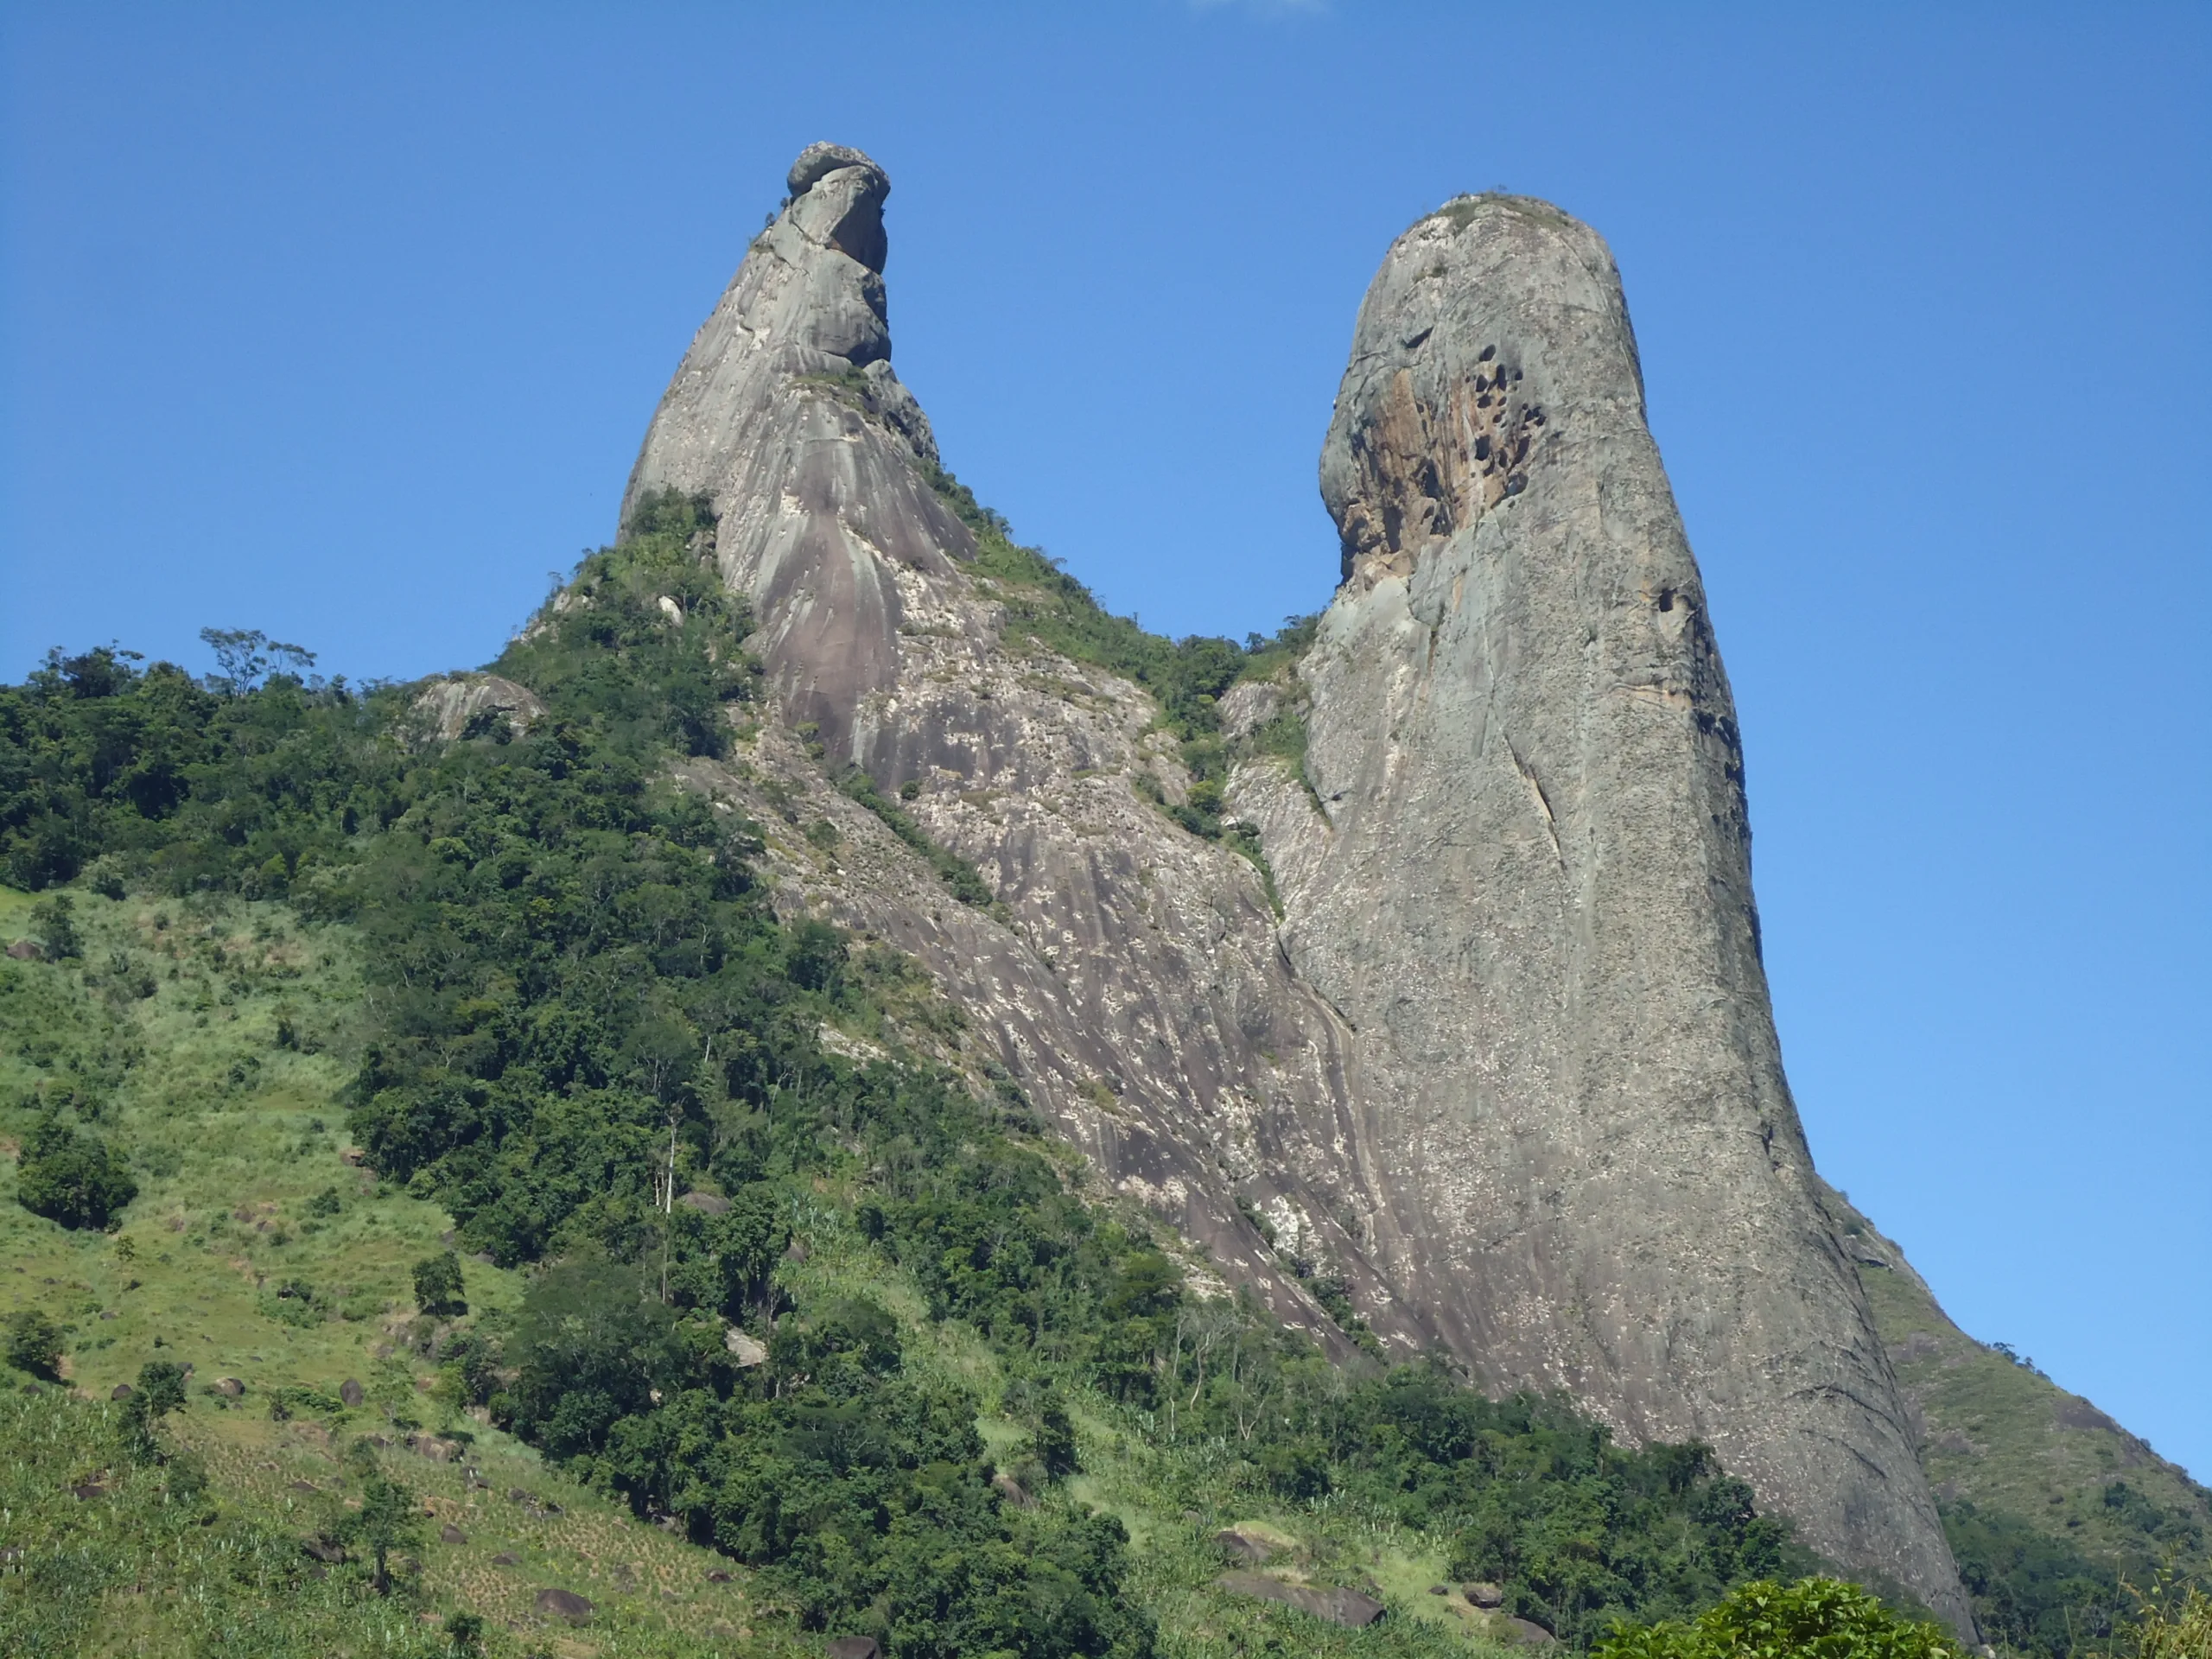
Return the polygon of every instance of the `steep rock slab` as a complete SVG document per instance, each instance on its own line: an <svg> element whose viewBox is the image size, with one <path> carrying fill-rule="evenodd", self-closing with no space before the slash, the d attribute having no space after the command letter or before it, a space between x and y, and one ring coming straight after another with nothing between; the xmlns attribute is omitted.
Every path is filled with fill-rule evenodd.
<svg viewBox="0 0 2212 1659"><path fill-rule="evenodd" d="M1118 1191L1142 1201L1217 1258L1280 1317L1344 1354L1350 1344L1237 1208L1238 1194L1281 1217L1301 1256L1338 1264L1379 1332L1410 1352L1429 1336L1365 1269L1333 1217L1350 1202L1351 1185L1316 1158L1317 1185L1292 1173L1288 1147L1348 1137L1338 1022L1287 968L1256 872L1233 851L1188 835L1131 790L1141 773L1176 799L1187 780L1149 697L1134 684L1010 635L991 583L971 570L975 539L933 485L938 458L925 416L893 372L883 283L885 174L858 150L816 144L792 167L783 210L758 238L685 357L652 420L627 489L623 518L652 489L707 493L719 516L715 556L725 582L753 600L760 650L787 721L813 728L831 764L858 763L940 843L978 866L1000 903L991 911L956 903L925 862L825 780L798 746L768 733L747 753L747 769L841 830L835 855L775 832L778 806L736 769L698 765L693 781L771 823L771 862L785 907L817 912L914 954L988 1038L994 1057Z"/></svg>
<svg viewBox="0 0 2212 1659"><path fill-rule="evenodd" d="M623 500L626 525L644 494L662 488L709 495L719 517L715 555L725 582L754 598L763 628L758 644L772 679L795 721L816 723L832 753L849 754L851 717L862 699L895 683L902 607L895 575L903 569L942 577L973 550L972 537L925 481L938 457L926 417L893 372L883 272L887 249L882 216L888 177L859 150L816 143L792 165L785 207L753 242L731 283L692 343L653 417Z"/></svg>
<svg viewBox="0 0 2212 1659"><path fill-rule="evenodd" d="M1300 671L1310 704L1306 771L1320 810L1274 772L1247 772L1232 799L1261 823L1288 912L1283 936L1294 966L1348 1021L1370 1264L1493 1386L1566 1389L1634 1440L1702 1438L1827 1555L1899 1582L1967 1629L1963 1596L1860 1284L1825 1210L1782 1066L1758 948L1740 746L1698 573L1645 419L1639 364L1615 265L1599 236L1541 202L1495 196L1460 200L1399 238L1366 296L1321 463L1322 493L1344 539L1344 583Z"/></svg>

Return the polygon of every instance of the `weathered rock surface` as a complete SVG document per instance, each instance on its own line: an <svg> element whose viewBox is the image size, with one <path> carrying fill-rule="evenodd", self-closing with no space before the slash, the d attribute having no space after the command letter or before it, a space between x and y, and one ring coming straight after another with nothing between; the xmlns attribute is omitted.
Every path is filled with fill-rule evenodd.
<svg viewBox="0 0 2212 1659"><path fill-rule="evenodd" d="M1291 1583L1268 1575L1251 1573L1233 1573L1222 1575L1217 1581L1221 1587L1236 1594L1276 1602L1346 1628L1362 1629L1382 1618L1386 1610L1381 1600L1346 1587L1319 1587Z"/></svg>
<svg viewBox="0 0 2212 1659"><path fill-rule="evenodd" d="M450 676L429 683L416 696L415 708L429 720L439 737L448 741L486 729L503 715L512 735L520 736L547 713L537 694L512 681L489 674L472 673Z"/></svg>
<svg viewBox="0 0 2212 1659"><path fill-rule="evenodd" d="M1345 1352L1345 1340L1238 1212L1230 1186L1281 1162L1264 1146L1271 1101L1295 1098L1300 1122L1321 1122L1336 1097L1333 1019L1282 961L1267 898L1249 862L1180 830L1130 788L1141 772L1178 797L1187 781L1148 696L1127 682L1010 636L992 588L965 571L974 538L930 482L938 458L925 417L891 370L881 273L883 175L859 153L816 146L799 159L784 212L758 238L683 363L650 427L625 503L662 487L709 494L719 516L715 556L724 579L754 600L760 650L790 726L812 726L831 763L858 761L886 791L913 786L905 807L933 838L979 866L1001 902L996 913L954 902L930 869L868 812L831 789L802 744L767 731L733 768L694 762L692 778L768 824L771 868L786 908L817 911L921 957L977 1024L988 1053L1114 1182L1222 1258L1281 1316ZM781 815L835 823L842 838L832 855L782 831ZM1300 1191L1296 1213L1328 1216L1332 1193Z"/></svg>
<svg viewBox="0 0 2212 1659"><path fill-rule="evenodd" d="M825 915L918 957L969 1018L949 1057L1015 1082L1117 1191L1144 1201L1285 1319L1345 1354L1351 1346L1285 1265L1294 1256L1342 1274L1374 1332L1400 1353L1446 1343L1491 1387L1566 1387L1630 1439L1702 1437L1832 1557L1896 1580L1961 1623L1965 1605L1855 1273L1821 1205L1782 1071L1760 965L1736 725L1697 575L1644 416L1633 342L1611 257L1596 235L1543 205L1501 197L1459 203L1400 238L1364 306L1322 471L1345 544L1345 582L1296 683L1239 689L1223 709L1232 730L1302 707L1319 804L1279 762L1242 766L1230 803L1262 830L1287 911L1281 926L1249 863L1179 829L1131 787L1144 775L1175 800L1188 782L1141 690L1020 638L942 495L929 425L889 366L880 169L858 153L816 146L692 346L654 418L625 499L672 486L713 499L721 573L751 598L786 729L765 728L734 764L686 763L693 782L763 822L779 906ZM965 906L872 814L831 786L814 753L861 766L936 839L981 868L998 903ZM1270 1223L1274 1249L1237 1211L1240 1199Z"/></svg>
<svg viewBox="0 0 2212 1659"><path fill-rule="evenodd" d="M728 289L694 341L653 418L623 502L626 523L644 493L669 488L711 496L721 516L715 555L726 581L755 597L762 626L759 649L794 720L816 722L831 749L843 752L859 703L897 683L903 577L949 576L954 558L972 553L972 537L925 479L938 456L926 417L893 373L882 273L887 250L881 213L889 186L884 173L859 151L817 143L793 164L785 208L755 240Z"/></svg>
<svg viewBox="0 0 2212 1659"><path fill-rule="evenodd" d="M594 1605L587 1598L563 1588L549 1587L538 1590L535 1598L535 1605L539 1612L573 1624L588 1624L594 1611Z"/></svg>
<svg viewBox="0 0 2212 1659"><path fill-rule="evenodd" d="M1615 267L1600 238L1544 203L1497 195L1458 201L1399 238L1366 296L1321 463L1323 493L1344 539L1344 583L1300 672L1311 706L1306 772L1322 808L1282 782L1257 779L1235 799L1262 822L1287 912L1282 936L1294 964L1349 1022L1358 1084L1350 1160L1360 1169L1370 1261L1493 1385L1567 1389L1633 1440L1702 1438L1830 1557L1887 1574L1960 1622L1966 1610L1886 1357L1821 1192L1783 1071L1760 954L1738 724L1699 577L1644 412L1639 363Z"/></svg>

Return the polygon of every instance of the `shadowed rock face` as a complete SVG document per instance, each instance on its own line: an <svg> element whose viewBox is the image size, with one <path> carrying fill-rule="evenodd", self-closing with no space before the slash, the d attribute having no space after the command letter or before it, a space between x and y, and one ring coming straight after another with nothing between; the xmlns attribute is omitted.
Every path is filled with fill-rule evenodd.
<svg viewBox="0 0 2212 1659"><path fill-rule="evenodd" d="M1343 536L1344 582L1300 671L1311 702L1306 768L1325 815L1276 788L1266 815L1293 964L1355 1027L1361 1151L1373 1168L1370 1262L1495 1384L1567 1389L1634 1440L1703 1438L1832 1558L1885 1573L1958 1620L1965 1607L1882 1344L1826 1208L1783 1071L1760 957L1740 746L1699 575L1644 416L1639 365L1615 267L1597 235L1541 202L1491 196L1459 201L1399 238L1366 296L1321 463L1322 493Z"/></svg>
<svg viewBox="0 0 2212 1659"><path fill-rule="evenodd" d="M1146 1203L1275 1311L1345 1356L1351 1346L1285 1265L1292 1255L1342 1274L1375 1333L1399 1355L1446 1344L1490 1387L1564 1387L1630 1439L1701 1437L1831 1557L1895 1579L1961 1623L1964 1602L1853 1266L1836 1244L1782 1073L1758 948L1737 728L1698 579L1644 416L1634 346L1611 259L1596 235L1541 204L1498 197L1459 203L1399 239L1364 305L1323 462L1324 493L1344 535L1345 579L1296 684L1238 688L1223 706L1231 733L1285 703L1306 708L1313 795L1278 761L1252 760L1231 778L1231 806L1261 828L1287 908L1280 926L1249 863L1185 832L1130 788L1145 773L1176 800L1188 782L1141 690L1008 633L994 588L967 568L972 539L929 484L938 460L925 418L891 370L882 284L884 174L859 152L817 144L792 168L789 198L700 332L653 420L625 501L669 485L714 499L720 569L756 604L761 649L790 722L815 722L833 760L855 762L991 883L996 913L954 903L924 862L827 782L796 741L764 731L739 769L690 762L692 779L769 824L767 869L784 909L823 913L917 956L969 1019L945 1056L979 1077L1002 1067L1117 1191ZM842 832L834 856L779 827L794 798ZM1277 1251L1238 1213L1239 1200L1271 1221Z"/></svg>

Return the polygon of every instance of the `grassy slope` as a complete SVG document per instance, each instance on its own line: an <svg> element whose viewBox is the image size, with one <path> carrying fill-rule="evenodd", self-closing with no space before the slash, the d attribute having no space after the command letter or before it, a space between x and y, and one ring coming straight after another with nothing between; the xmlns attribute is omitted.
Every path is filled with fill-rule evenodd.
<svg viewBox="0 0 2212 1659"><path fill-rule="evenodd" d="M732 1651L753 1622L745 1586L708 1582L727 1562L654 1529L548 1470L531 1449L424 1396L404 1338L413 1314L410 1267L436 1250L451 1220L438 1208L385 1188L343 1160L340 1088L355 1067L351 1029L363 989L344 929L305 929L280 906L105 899L76 893L81 963L0 963L0 1125L10 1153L33 1115L23 1101L73 1087L105 1097L97 1129L130 1154L141 1189L114 1236L67 1231L14 1203L12 1159L0 1168L0 1314L36 1306L72 1326L65 1376L99 1401L153 1357L193 1364L190 1405L172 1421L176 1440L204 1456L221 1508L302 1536L343 1490L336 1450L363 1433L403 1440L392 1416L474 1436L467 1460L443 1464L394 1449L387 1470L411 1487L467 1541L423 1548L422 1609L467 1609L535 1630L534 1593L546 1585L581 1592L603 1610L589 1634L562 1638L572 1652ZM103 1605L88 1653L170 1651L184 1639L170 1618L124 1591ZM300 1329L270 1316L268 1291L293 1278L342 1295L342 1315ZM360 1411L271 1419L271 1390L303 1386L333 1393L350 1376L369 1395ZM474 1310L512 1305L522 1275L469 1262L466 1288ZM0 940L28 931L28 897L0 887ZM310 1628L287 1628L277 1651L323 1651ZM280 1006L312 1053L274 1046ZM90 1440L67 1462L68 1482L84 1479L98 1446ZM318 1222L308 1201L334 1185L341 1211ZM113 982L151 969L156 989L144 999ZM245 1398L227 1403L211 1386L226 1375L246 1383ZM0 1426L11 1440L32 1426Z"/></svg>
<svg viewBox="0 0 2212 1659"><path fill-rule="evenodd" d="M1458 1593L1431 1595L1444 1570L1447 1543L1323 1501L1301 1506L1259 1490L1230 1447L1220 1444L1161 1447L1131 1432L1119 1407L1093 1393L1070 1400L1083 1471L1046 1502L1071 1502L1111 1511L1128 1528L1137 1569L1132 1588L1159 1617L1161 1659L1222 1659L1254 1651L1363 1655L1400 1659L1495 1652L1510 1640L1500 1621L1473 1608ZM795 1288L817 1294L868 1294L890 1309L901 1321L909 1370L939 1370L975 1392L984 1408L978 1424L987 1444L1001 1451L1020 1442L1027 1432L999 1411L1003 1380L993 1353L959 1321L929 1324L922 1295L912 1285L887 1279L881 1258L837 1231L838 1217L824 1207L805 1264L787 1270ZM1213 1536L1231 1525L1262 1530L1285 1547L1266 1570L1296 1582L1351 1586L1381 1596L1391 1611L1382 1623L1363 1632L1344 1631L1300 1614L1223 1592L1213 1583L1228 1565Z"/></svg>
<svg viewBox="0 0 2212 1659"><path fill-rule="evenodd" d="M66 963L0 962L1 1315L36 1306L71 1326L64 1376L89 1408L46 1395L0 1409L14 1540L101 1540L65 1593L0 1577L0 1649L16 1618L49 1618L73 1629L86 1654L178 1652L215 1632L232 1652L404 1652L450 1610L475 1611L494 1621L494 1649L519 1638L573 1655L757 1652L812 1644L760 1605L743 1569L656 1529L546 1468L534 1451L425 1394L429 1364L412 1360L410 1264L439 1249L451 1218L346 1162L340 1091L357 1065L357 1016L365 992L346 930L305 926L282 905L104 898L74 891L83 958ZM1139 1592L1160 1613L1162 1659L1208 1659L1254 1650L1409 1656L1491 1651L1494 1626L1459 1597L1427 1593L1443 1571L1446 1544L1328 1506L1303 1509L1255 1492L1225 1446L1154 1449L1120 1425L1120 1408L1096 1396L1073 1402L1085 1469L1061 1498L1114 1510L1136 1541ZM415 1596L384 1606L249 1585L196 1602L182 1592L264 1548L283 1557L348 1490L338 1452L365 1433L394 1440L385 1466L425 1501L429 1534L456 1525L464 1543L426 1542ZM141 1190L112 1236L66 1231L14 1203L12 1154L38 1107L72 1094L99 1103L93 1128L130 1155ZM170 1421L174 1440L204 1458L223 1526L160 1528L159 1480L116 1461L106 1395L153 1357L193 1364L190 1405ZM932 1325L913 1286L886 1281L881 1257L844 1238L828 1204L792 1279L868 1290L901 1318L912 1363L955 1373L984 1401L986 1440L1011 1446L1024 1433L997 1410L1001 1380L992 1352L957 1322ZM1395 1616L1358 1635L1217 1591L1217 1529L1250 1522L1270 1525L1290 1546L1276 1569L1291 1577L1380 1589ZM272 1392L298 1387L333 1393L349 1377L367 1389L359 1410L271 1416ZM546 1585L582 1592L601 1610L587 1631L547 1627L532 1604ZM523 1275L469 1262L466 1292L475 1313L514 1306ZM302 1329L273 1318L273 1289L298 1279L340 1311ZM470 1438L464 1458L444 1463L406 1452L407 1426ZM0 887L0 942L29 933L29 896ZM109 1495L87 1506L67 1488L105 1471ZM308 1203L334 1187L340 1212L317 1217ZM237 1402L213 1390L227 1376L247 1386ZM277 1046L280 1013L297 1046Z"/></svg>
<svg viewBox="0 0 2212 1659"><path fill-rule="evenodd" d="M1838 1194L1834 1203L1860 1247L1862 1274L1879 1331L1909 1400L1922 1419L1922 1458L1941 1503L1961 1501L2018 1517L2094 1559L2136 1573L2147 1549L2156 1554L2177 1543L2177 1564L2184 1573L2212 1574L2212 1549L2189 1546L2182 1529L2168 1524L2164 1539L2151 1538L2104 1497L2108 1486L2120 1480L2166 1514L2193 1516L2203 1523L2200 1537L2212 1537L2212 1494L2086 1401L1958 1329L1897 1248Z"/></svg>

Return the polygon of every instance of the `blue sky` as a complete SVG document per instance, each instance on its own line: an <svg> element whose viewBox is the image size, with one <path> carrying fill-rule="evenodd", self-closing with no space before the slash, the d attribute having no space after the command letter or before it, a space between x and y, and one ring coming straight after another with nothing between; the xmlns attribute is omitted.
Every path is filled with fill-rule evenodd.
<svg viewBox="0 0 2212 1659"><path fill-rule="evenodd" d="M15 678L51 645L119 641L201 666L200 626L263 626L352 677L404 677L485 660L579 551L604 539L651 407L807 141L861 144L892 174L890 293L898 367L932 415L950 466L1108 600L1157 630L1246 632L1326 602L1337 565L1314 467L1360 294L1395 233L1453 193L1500 185L1552 199L1607 235L1624 270L1658 434L1704 572L1745 729L1764 931L1789 1070L1821 1166L1904 1243L1967 1330L2009 1343L2197 1472L2212 1467L2212 1112L2208 1112L2207 391L2212 233L2212 13L2199 6L942 6L123 7L16 3L0 12L0 662Z"/></svg>

